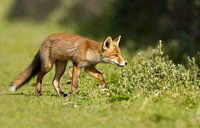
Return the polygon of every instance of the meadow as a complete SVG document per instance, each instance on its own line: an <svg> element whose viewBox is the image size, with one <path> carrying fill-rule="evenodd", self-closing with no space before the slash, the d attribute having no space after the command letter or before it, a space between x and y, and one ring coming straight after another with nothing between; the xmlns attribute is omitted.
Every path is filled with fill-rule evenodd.
<svg viewBox="0 0 200 128"><path fill-rule="evenodd" d="M186 128L191 127L196 128L200 127L200 72L197 61L194 57L188 57L186 64L176 64L165 54L163 42L154 42L158 45L149 51L150 55L146 56L147 51L143 50L130 55L124 47L121 52L128 62L127 67L118 67L114 65L102 64L96 66L104 75L109 88L108 93L102 93L99 89L97 81L83 72L81 72L79 80L79 93L75 96L69 95L66 97L58 97L52 85L52 81L54 70L53 70L45 76L42 88L42 96L36 97L34 87L35 78L15 93L8 92L9 83L30 63L38 49L43 39L51 33L60 32L74 32L71 28L67 29L57 25L54 25L53 21L49 23L44 23L38 24L30 22L18 22L12 23L3 19L3 13L0 13L0 72L0 128L7 128L11 127L16 128L30 128L41 127L45 128L64 127L83 127L100 128L104 127L127 128L147 128L168 128L172 127L181 128ZM65 74L62 78L61 83L63 90L69 94L70 90L70 84L72 64L68 64ZM0 12L5 12L6 6L2 6ZM6 1L2 1L3 5L10 4Z"/></svg>

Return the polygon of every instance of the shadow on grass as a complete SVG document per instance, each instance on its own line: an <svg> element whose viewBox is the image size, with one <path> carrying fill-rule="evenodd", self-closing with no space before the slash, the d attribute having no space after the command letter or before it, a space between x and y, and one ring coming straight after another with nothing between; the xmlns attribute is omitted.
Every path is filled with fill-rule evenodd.
<svg viewBox="0 0 200 128"><path fill-rule="evenodd" d="M26 91L22 92L13 92L15 93L10 92L0 93L0 96L7 96L5 95L10 96L33 96L37 97L46 96L54 96L58 97L58 95L55 95L57 94L50 92L52 91L43 91L43 94L40 96L36 96L35 93L30 92Z"/></svg>

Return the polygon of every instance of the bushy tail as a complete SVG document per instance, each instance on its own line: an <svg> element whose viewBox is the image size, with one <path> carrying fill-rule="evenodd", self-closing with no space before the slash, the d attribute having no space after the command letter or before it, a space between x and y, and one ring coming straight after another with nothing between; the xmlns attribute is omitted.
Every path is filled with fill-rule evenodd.
<svg viewBox="0 0 200 128"><path fill-rule="evenodd" d="M14 92L15 91L25 84L26 83L30 81L32 77L34 77L39 71L41 67L41 61L39 51L35 56L31 64L20 74L18 76L15 80L11 82L10 89L10 91Z"/></svg>

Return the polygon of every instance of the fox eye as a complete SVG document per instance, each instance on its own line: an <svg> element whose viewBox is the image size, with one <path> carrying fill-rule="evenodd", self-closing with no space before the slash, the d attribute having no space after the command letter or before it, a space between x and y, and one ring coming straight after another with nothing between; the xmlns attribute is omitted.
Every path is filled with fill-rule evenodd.
<svg viewBox="0 0 200 128"><path fill-rule="evenodd" d="M118 54L113 54L114 57L118 57Z"/></svg>

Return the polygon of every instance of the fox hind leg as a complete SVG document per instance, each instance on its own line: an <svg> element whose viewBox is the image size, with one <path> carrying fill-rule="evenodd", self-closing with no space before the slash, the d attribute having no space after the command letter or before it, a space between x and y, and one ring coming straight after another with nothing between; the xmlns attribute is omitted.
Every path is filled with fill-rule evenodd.
<svg viewBox="0 0 200 128"><path fill-rule="evenodd" d="M64 73L66 68L67 62L63 61L56 61L55 64L55 75L53 81L53 85L56 91L59 96L66 96L66 94L61 90L60 85L60 79Z"/></svg>
<svg viewBox="0 0 200 128"><path fill-rule="evenodd" d="M35 92L37 96L41 96L41 88L42 80L45 74L46 73L39 72L37 75L35 88L36 92Z"/></svg>
<svg viewBox="0 0 200 128"><path fill-rule="evenodd" d="M41 90L43 89L41 89L43 77L44 77L46 73L48 73L52 68L53 64L54 63L49 60L47 61L48 60L45 61L44 59L40 70L37 75L36 82L36 86L35 87L36 91L36 95L39 96L41 96Z"/></svg>

